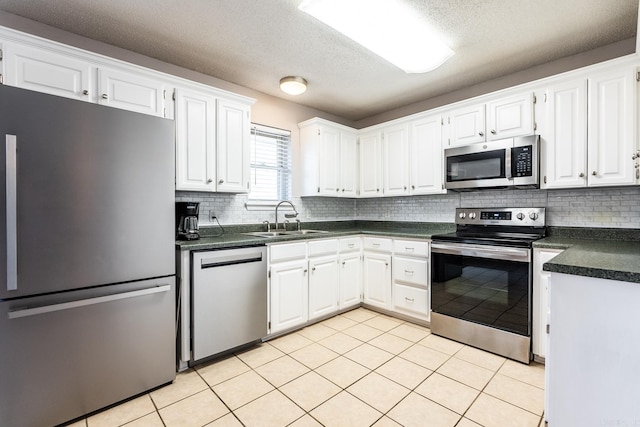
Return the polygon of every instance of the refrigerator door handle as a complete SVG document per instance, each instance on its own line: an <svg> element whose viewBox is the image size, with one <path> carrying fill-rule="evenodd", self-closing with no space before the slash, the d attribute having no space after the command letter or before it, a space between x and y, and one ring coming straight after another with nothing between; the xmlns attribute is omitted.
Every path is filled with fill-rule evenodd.
<svg viewBox="0 0 640 427"><path fill-rule="evenodd" d="M119 300L158 293L167 292L171 289L171 285L161 285L154 287L133 291L92 298L55 304L37 307L21 309L8 312L8 318L13 319L37 315L86 306Z"/></svg>
<svg viewBox="0 0 640 427"><path fill-rule="evenodd" d="M17 291L17 285L17 139L15 135L6 134L6 243L7 265L6 269L7 275L7 291Z"/></svg>

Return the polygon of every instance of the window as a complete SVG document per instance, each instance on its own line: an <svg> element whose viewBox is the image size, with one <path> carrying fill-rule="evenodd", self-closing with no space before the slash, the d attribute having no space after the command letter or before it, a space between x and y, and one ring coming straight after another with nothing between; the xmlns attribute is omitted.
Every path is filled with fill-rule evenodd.
<svg viewBox="0 0 640 427"><path fill-rule="evenodd" d="M252 124L250 145L251 157L251 191L248 198L253 201L270 201L287 200L291 198L291 142L290 131L283 130L256 124Z"/></svg>

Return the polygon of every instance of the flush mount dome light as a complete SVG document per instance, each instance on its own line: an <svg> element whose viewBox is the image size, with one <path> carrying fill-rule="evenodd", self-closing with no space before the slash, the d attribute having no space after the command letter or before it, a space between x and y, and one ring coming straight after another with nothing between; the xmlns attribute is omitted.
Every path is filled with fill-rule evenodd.
<svg viewBox="0 0 640 427"><path fill-rule="evenodd" d="M405 0L305 0L300 4L299 9L335 29L396 66L407 73L423 73L435 69L451 57L454 53L420 17L418 12L407 5Z"/></svg>
<svg viewBox="0 0 640 427"><path fill-rule="evenodd" d="M291 95L297 95L301 94L306 91L307 87L307 82L304 78L297 76L290 76L280 79L280 89L284 92Z"/></svg>

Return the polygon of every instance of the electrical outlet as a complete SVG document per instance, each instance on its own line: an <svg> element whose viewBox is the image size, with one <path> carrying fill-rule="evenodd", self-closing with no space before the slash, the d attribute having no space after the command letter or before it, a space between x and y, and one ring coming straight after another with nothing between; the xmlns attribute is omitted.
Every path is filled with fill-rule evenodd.
<svg viewBox="0 0 640 427"><path fill-rule="evenodd" d="M213 212L215 211L210 211L209 214L209 220L212 222L216 220L216 218L217 218L215 213Z"/></svg>

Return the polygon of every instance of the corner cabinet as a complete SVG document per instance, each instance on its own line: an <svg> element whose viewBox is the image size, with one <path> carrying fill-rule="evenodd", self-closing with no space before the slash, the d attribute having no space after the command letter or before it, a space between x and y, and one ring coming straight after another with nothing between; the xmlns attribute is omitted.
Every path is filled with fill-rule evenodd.
<svg viewBox="0 0 640 427"><path fill-rule="evenodd" d="M240 193L249 192L249 174L250 102L244 103L220 98L217 92L198 89L178 87L175 91L176 151L176 190Z"/></svg>
<svg viewBox="0 0 640 427"><path fill-rule="evenodd" d="M302 158L302 172L303 176L302 195L309 196L357 197L357 170L357 130L318 118L314 118L298 124L300 131Z"/></svg>

